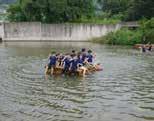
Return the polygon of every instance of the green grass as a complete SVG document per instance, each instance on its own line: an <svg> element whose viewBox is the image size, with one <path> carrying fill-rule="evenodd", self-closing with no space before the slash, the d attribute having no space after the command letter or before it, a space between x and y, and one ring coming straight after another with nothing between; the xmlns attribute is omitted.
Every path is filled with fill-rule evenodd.
<svg viewBox="0 0 154 121"><path fill-rule="evenodd" d="M126 28L125 28L118 30L119 31L109 33L105 36L99 38L95 38L91 39L92 42L104 44L119 45L132 45L136 44L141 43L142 39L142 32L139 30L130 30Z"/></svg>
<svg viewBox="0 0 154 121"><path fill-rule="evenodd" d="M81 18L81 19L74 21L69 22L72 23L83 23L96 24L116 24L122 22L118 19L111 19L103 18L105 19L95 18L88 19L86 18Z"/></svg>

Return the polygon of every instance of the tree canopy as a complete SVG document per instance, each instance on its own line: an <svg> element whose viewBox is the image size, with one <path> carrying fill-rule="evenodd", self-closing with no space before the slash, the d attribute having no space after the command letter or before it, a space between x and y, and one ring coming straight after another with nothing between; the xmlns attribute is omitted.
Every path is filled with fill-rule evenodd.
<svg viewBox="0 0 154 121"><path fill-rule="evenodd" d="M39 21L47 23L52 23L71 22L81 20L83 17L87 20L93 19L113 18L113 19L117 18L121 20L138 20L144 18L150 19L150 18L154 17L154 0L103 0L17 0L17 2L11 5L10 6L7 11L8 11L8 19L11 21ZM98 9L100 11L103 13L101 17L100 18L98 14L96 14Z"/></svg>
<svg viewBox="0 0 154 121"><path fill-rule="evenodd" d="M147 18L149 19L153 17L154 17L154 0L128 0L130 1L126 0L99 0L97 1L101 4L102 8L102 11L108 13L109 13L110 17L115 16L113 15L121 14L123 15L123 19L126 20L138 20L143 18Z"/></svg>
<svg viewBox="0 0 154 121"><path fill-rule="evenodd" d="M54 22L58 23L63 22L67 22L79 19L82 17L90 18L92 17L94 13L94 9L93 0L18 0L15 4L11 5L10 6L8 10L8 16L11 21L39 21L48 23L52 23Z"/></svg>

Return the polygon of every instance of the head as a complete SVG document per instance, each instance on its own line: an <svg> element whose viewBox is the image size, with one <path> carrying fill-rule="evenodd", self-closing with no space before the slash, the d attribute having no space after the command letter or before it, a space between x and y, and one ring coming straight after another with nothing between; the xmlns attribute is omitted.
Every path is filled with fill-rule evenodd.
<svg viewBox="0 0 154 121"><path fill-rule="evenodd" d="M58 59L60 57L60 53L57 53L56 56Z"/></svg>
<svg viewBox="0 0 154 121"><path fill-rule="evenodd" d="M76 51L74 50L72 50L73 55Z"/></svg>
<svg viewBox="0 0 154 121"><path fill-rule="evenodd" d="M92 52L92 50L88 50L88 53L91 54Z"/></svg>
<svg viewBox="0 0 154 121"><path fill-rule="evenodd" d="M82 47L81 52L85 52L86 50L87 49L83 48Z"/></svg>

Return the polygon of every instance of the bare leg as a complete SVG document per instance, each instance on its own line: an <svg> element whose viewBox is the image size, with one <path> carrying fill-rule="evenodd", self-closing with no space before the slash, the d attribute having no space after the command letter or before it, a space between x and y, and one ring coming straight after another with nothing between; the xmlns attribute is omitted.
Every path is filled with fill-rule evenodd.
<svg viewBox="0 0 154 121"><path fill-rule="evenodd" d="M48 75L48 66L46 66L45 69L45 75Z"/></svg>
<svg viewBox="0 0 154 121"><path fill-rule="evenodd" d="M54 68L52 66L51 68L51 73L50 71L51 75L53 75Z"/></svg>

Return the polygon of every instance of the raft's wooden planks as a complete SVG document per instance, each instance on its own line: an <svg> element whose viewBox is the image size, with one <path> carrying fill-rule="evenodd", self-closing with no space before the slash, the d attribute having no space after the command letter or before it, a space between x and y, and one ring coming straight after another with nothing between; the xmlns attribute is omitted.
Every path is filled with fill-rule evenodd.
<svg viewBox="0 0 154 121"><path fill-rule="evenodd" d="M133 48L138 49L140 48L144 45L142 44L137 44L133 46L135 47ZM150 47L148 46L150 45L145 45L146 48ZM152 44L152 48L154 48L154 44Z"/></svg>
<svg viewBox="0 0 154 121"><path fill-rule="evenodd" d="M63 70L63 68L61 67L56 67L55 69L54 67L54 71L53 74L56 75L61 75ZM96 72L97 70L96 71L95 67L89 67L88 70L90 72ZM84 76L82 74L82 70L78 70L77 73L78 76ZM47 75L50 75L50 69L48 69ZM69 71L68 74L69 76Z"/></svg>

